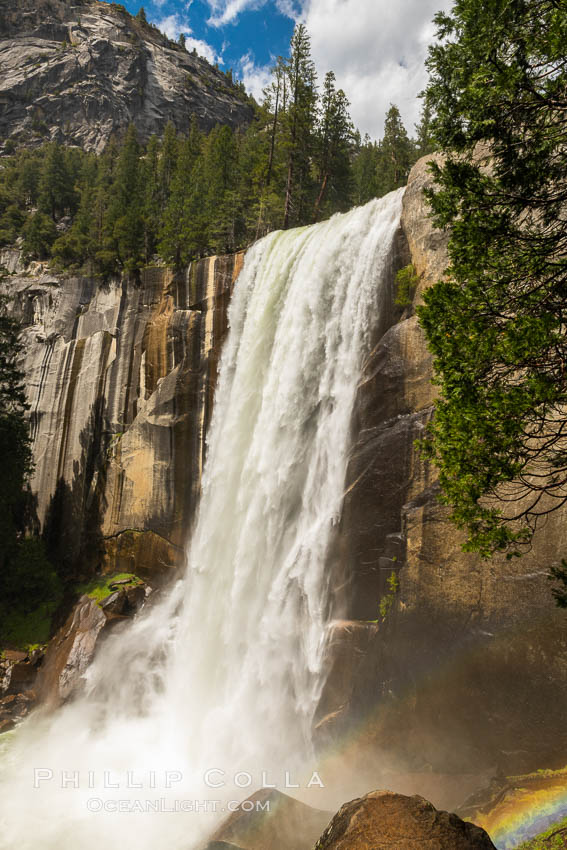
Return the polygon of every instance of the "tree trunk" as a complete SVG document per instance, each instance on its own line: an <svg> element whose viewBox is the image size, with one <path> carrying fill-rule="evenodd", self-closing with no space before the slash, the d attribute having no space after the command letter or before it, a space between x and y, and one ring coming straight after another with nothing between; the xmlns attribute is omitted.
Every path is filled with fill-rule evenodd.
<svg viewBox="0 0 567 850"><path fill-rule="evenodd" d="M278 73L277 82L276 96L273 125L272 130L270 151L266 181L266 187L269 187L271 182L275 145L275 141L277 129L278 112L280 89L280 78Z"/></svg>
<svg viewBox="0 0 567 850"><path fill-rule="evenodd" d="M320 206L322 202L326 190L329 174L325 173L322 183L320 191L315 204L313 218L314 223L317 220Z"/></svg>
<svg viewBox="0 0 567 850"><path fill-rule="evenodd" d="M286 189L283 229L286 230L289 226L289 220L292 198L293 174L293 154L290 153Z"/></svg>

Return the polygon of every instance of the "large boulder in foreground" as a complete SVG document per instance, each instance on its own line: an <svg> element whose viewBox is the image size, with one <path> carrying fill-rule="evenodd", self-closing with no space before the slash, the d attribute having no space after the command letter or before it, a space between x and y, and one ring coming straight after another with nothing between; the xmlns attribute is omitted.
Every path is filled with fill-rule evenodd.
<svg viewBox="0 0 567 850"><path fill-rule="evenodd" d="M332 814L309 806L274 789L265 788L256 792L240 804L240 807L227 818L212 837L205 850L226 850L235 846L247 850L311 850L322 831L329 822Z"/></svg>
<svg viewBox="0 0 567 850"><path fill-rule="evenodd" d="M462 821L457 815L438 810L421 796L410 797L387 791L375 791L343 805L316 844L316 850L495 850L494 846L486 832L473 824Z"/></svg>

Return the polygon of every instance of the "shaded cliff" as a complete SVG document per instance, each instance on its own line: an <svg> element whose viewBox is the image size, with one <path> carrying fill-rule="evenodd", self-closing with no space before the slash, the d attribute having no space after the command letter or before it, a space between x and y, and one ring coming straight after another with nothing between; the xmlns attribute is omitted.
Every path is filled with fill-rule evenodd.
<svg viewBox="0 0 567 850"><path fill-rule="evenodd" d="M435 469L422 461L414 445L432 414L435 397L431 359L412 307L397 321L393 310L390 324L371 354L359 392L353 450L347 481L340 542L341 557L350 585L347 620L334 626L333 641L351 661L337 689L337 672L333 669L322 701L319 730L322 740L345 741L355 765L363 765L369 780L383 769L422 773L414 788L427 788L431 772L479 775L561 765L567 757L567 738L563 719L567 710L567 638L565 613L556 608L550 592L548 569L564 555L567 544L566 510L553 514L526 556L509 561L500 556L486 562L461 550L462 536L448 520L448 511L438 503ZM447 237L432 227L422 189L432 183L424 159L413 168L404 199L403 229L411 259L421 280L413 302L418 304L421 291L441 277L447 264ZM459 779L447 793L459 795ZM386 606L380 614L380 601L389 598Z"/></svg>
<svg viewBox="0 0 567 850"><path fill-rule="evenodd" d="M242 263L242 255L198 261L176 277L163 267L145 270L139 282L122 277L105 284L94 278L55 277L40 263L18 274L18 253L5 252L2 259L15 272L4 279L3 288L14 300L14 312L24 323L25 361L35 464L32 488L37 496L37 517L59 571L75 578L97 570L164 573L179 565L199 490L206 429L211 413L220 345L226 328L226 310L234 280Z"/></svg>
<svg viewBox="0 0 567 850"><path fill-rule="evenodd" d="M251 120L252 108L244 91L231 83L225 75L206 61L171 41L154 27L136 20L120 5L88 0L66 3L61 0L22 0L16 4L0 0L0 133L4 150L7 141L19 144L39 144L49 139L79 145L86 149L100 151L113 133L123 133L133 121L142 140L162 132L170 119L179 131L187 133L194 114L202 130L209 130L218 123L236 127Z"/></svg>

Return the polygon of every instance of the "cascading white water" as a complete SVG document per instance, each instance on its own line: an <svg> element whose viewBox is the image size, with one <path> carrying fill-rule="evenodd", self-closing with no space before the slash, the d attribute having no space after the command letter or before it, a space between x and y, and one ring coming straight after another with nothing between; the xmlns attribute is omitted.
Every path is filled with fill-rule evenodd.
<svg viewBox="0 0 567 850"><path fill-rule="evenodd" d="M323 648L330 607L328 553L340 514L349 448L350 423L359 376L392 261L392 245L401 214L402 190L316 226L268 235L249 251L230 306L230 331L223 353L198 517L189 550L187 575L162 602L106 641L88 672L86 694L49 717L33 716L12 737L2 758L0 848L120 850L127 844L142 850L191 848L213 824L204 813L170 812L181 801L220 801L216 819L228 800L238 800L268 781L285 791L286 776L299 784L315 767L309 731L324 678ZM159 812L140 811L148 801L158 801ZM206 772L211 782L224 784L214 789L203 781Z"/></svg>

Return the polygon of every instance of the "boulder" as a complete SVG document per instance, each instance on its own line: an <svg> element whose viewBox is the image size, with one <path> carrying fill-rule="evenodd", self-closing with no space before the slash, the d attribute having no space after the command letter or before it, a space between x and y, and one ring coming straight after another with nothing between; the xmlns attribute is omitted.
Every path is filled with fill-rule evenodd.
<svg viewBox="0 0 567 850"><path fill-rule="evenodd" d="M107 617L131 617L139 611L143 604L146 598L146 590L148 586L144 584L138 584L131 587L117 589L99 603Z"/></svg>
<svg viewBox="0 0 567 850"><path fill-rule="evenodd" d="M126 601L124 613L129 616L132 616L140 610L146 598L147 594L148 586L144 584L138 584L125 590Z"/></svg>
<svg viewBox="0 0 567 850"><path fill-rule="evenodd" d="M438 810L421 796L410 797L387 791L375 791L343 805L316 844L316 850L495 850L493 843L483 829L460 819L457 815Z"/></svg>
<svg viewBox="0 0 567 850"><path fill-rule="evenodd" d="M322 830L329 821L331 813L316 809L302 803L274 789L265 788L256 792L240 804L240 808L231 814L211 838L206 850L228 850L234 846L248 850L307 850L311 850ZM268 804L268 808L257 809L258 802L264 807Z"/></svg>
<svg viewBox="0 0 567 850"><path fill-rule="evenodd" d="M44 648L37 648L29 652L6 649L0 655L0 733L10 730L29 713L35 704L37 698L36 694L37 676L44 657Z"/></svg>
<svg viewBox="0 0 567 850"><path fill-rule="evenodd" d="M122 615L124 611L127 602L125 590L121 590L112 593L100 602L100 606L105 613L105 614Z"/></svg>
<svg viewBox="0 0 567 850"><path fill-rule="evenodd" d="M0 699L0 734L9 731L29 713L35 702L35 693L32 691L26 693L10 694Z"/></svg>

